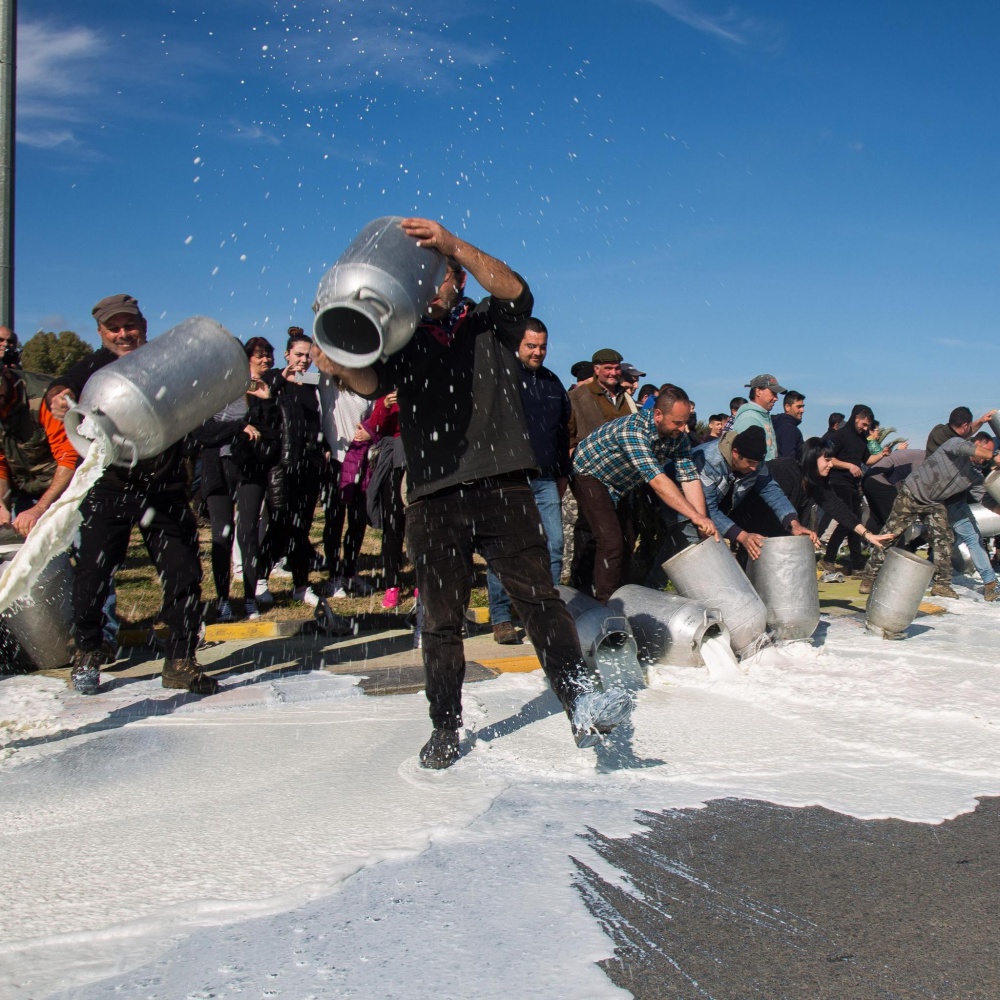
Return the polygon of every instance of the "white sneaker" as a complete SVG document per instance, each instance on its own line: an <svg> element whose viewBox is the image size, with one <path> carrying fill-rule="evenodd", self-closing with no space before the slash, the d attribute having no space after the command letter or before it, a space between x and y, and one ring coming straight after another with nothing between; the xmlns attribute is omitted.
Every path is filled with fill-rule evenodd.
<svg viewBox="0 0 1000 1000"><path fill-rule="evenodd" d="M259 579L256 586L255 598L257 603L262 606L271 606L274 602L273 594L268 590L268 581L265 579Z"/></svg>
<svg viewBox="0 0 1000 1000"><path fill-rule="evenodd" d="M303 603L312 608L316 608L320 602L320 597L308 586L298 588L294 588L292 592L292 600Z"/></svg>
<svg viewBox="0 0 1000 1000"><path fill-rule="evenodd" d="M257 620L261 617L256 600L252 599L246 599L244 603L245 608L245 612L247 619L252 621Z"/></svg>
<svg viewBox="0 0 1000 1000"><path fill-rule="evenodd" d="M235 617L229 600L221 598L218 602L216 612L216 623L230 623L234 621Z"/></svg>
<svg viewBox="0 0 1000 1000"><path fill-rule="evenodd" d="M621 688L611 688L607 690L596 690L587 692L578 696L575 701L571 718L573 733L578 747L585 748L593 746L603 741L603 737L629 718L633 707L633 699L630 693Z"/></svg>
<svg viewBox="0 0 1000 1000"><path fill-rule="evenodd" d="M343 598L348 596L345 587L343 578L338 577L332 577L324 583L321 588L321 592L324 597L331 598Z"/></svg>

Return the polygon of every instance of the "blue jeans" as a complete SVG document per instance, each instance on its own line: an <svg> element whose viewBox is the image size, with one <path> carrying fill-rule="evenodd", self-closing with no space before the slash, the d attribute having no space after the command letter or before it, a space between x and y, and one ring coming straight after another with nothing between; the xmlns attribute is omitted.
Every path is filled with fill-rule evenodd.
<svg viewBox="0 0 1000 1000"><path fill-rule="evenodd" d="M553 583L558 586L561 577L563 557L563 536L561 506L557 484L554 478L536 477L529 482L538 508L548 547ZM495 573L487 568L487 586L491 624L511 622L511 601Z"/></svg>
<svg viewBox="0 0 1000 1000"><path fill-rule="evenodd" d="M984 584L989 584L998 578L993 569L967 502L959 501L946 505L950 525L955 536L957 544L963 542L967 545L974 565Z"/></svg>

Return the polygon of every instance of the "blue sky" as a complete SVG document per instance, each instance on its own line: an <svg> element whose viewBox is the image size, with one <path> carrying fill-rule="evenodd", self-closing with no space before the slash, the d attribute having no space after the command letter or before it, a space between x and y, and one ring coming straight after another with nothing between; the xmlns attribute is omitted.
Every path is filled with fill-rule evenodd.
<svg viewBox="0 0 1000 1000"><path fill-rule="evenodd" d="M863 401L917 442L958 403L980 412L1000 404L997 314L1000 261L1000 143L996 110L1000 9L990 3L721 3L680 0L621 0L617 2L279 3L237 0L214 4L22 0L19 11L16 314L18 333L71 328L92 339L91 304L108 293L135 293L157 333L193 314L214 316L240 338L262 333L278 345L289 322L308 327L317 280L368 220L389 213L433 217L525 274L550 333L549 365L568 381L570 364L613 345L654 380L683 384L706 417L764 370L807 395L805 431L822 430L829 412Z"/></svg>

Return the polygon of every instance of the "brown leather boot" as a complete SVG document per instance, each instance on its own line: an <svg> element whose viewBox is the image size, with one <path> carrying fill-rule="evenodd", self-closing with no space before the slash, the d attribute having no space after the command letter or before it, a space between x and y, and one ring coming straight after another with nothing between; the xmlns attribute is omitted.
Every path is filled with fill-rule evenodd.
<svg viewBox="0 0 1000 1000"><path fill-rule="evenodd" d="M193 657L165 659L161 678L162 686L169 689L183 689L195 694L204 695L210 695L218 692L219 686L215 678L205 674L199 665Z"/></svg>

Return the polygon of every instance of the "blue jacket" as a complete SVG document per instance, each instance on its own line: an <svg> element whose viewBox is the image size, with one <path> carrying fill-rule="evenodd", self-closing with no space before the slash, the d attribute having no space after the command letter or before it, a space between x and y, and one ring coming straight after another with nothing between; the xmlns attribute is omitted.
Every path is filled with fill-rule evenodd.
<svg viewBox="0 0 1000 1000"><path fill-rule="evenodd" d="M535 371L518 362L520 381L520 395L529 437L540 472L540 476L546 478L557 478L570 475L571 465L569 450L569 420L571 409L570 401L561 381L552 371L543 366Z"/></svg>
<svg viewBox="0 0 1000 1000"><path fill-rule="evenodd" d="M786 529L797 516L795 509L769 473L766 462L761 462L756 473L737 478L731 467L733 439L737 436L737 431L731 431L692 450L692 457L699 471L708 513L719 532L728 539L735 540L743 529L718 509L722 501L732 490L732 507L733 511L751 492L758 492Z"/></svg>

